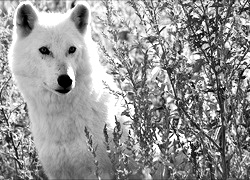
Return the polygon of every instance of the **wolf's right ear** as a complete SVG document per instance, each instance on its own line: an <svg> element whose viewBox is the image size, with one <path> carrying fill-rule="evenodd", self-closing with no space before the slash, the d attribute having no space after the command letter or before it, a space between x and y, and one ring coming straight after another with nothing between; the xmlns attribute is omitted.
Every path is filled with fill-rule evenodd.
<svg viewBox="0 0 250 180"><path fill-rule="evenodd" d="M74 8L76 4L76 0L66 0L66 8L67 10L72 9Z"/></svg>
<svg viewBox="0 0 250 180"><path fill-rule="evenodd" d="M74 23L76 27L79 31L81 34L85 32L85 30L89 24L90 22L90 9L89 4L88 4L84 2L80 2L82 3L77 3L73 9L72 9L71 13L70 18Z"/></svg>
<svg viewBox="0 0 250 180"><path fill-rule="evenodd" d="M19 4L16 10L14 21L14 25L15 25L17 29L16 29L18 34L23 37L25 37L29 35L34 28L36 22L38 18L37 14L37 10L35 8L31 3L32 2L27 1L25 2L21 2L23 3Z"/></svg>

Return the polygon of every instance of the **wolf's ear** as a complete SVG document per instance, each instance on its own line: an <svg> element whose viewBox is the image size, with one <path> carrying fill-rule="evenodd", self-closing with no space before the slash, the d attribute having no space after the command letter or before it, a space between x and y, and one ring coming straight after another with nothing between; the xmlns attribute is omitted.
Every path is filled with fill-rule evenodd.
<svg viewBox="0 0 250 180"><path fill-rule="evenodd" d="M29 35L33 29L38 18L37 13L37 11L33 5L28 1L20 4L19 5L17 8L14 20L14 25L16 26L18 34L22 36L23 37L25 37Z"/></svg>
<svg viewBox="0 0 250 180"><path fill-rule="evenodd" d="M66 9L68 10L74 8L76 4L76 0L66 0Z"/></svg>
<svg viewBox="0 0 250 180"><path fill-rule="evenodd" d="M82 2L81 3L77 3L73 9L72 10L70 17L71 19L74 23L76 27L79 31L80 33L84 33L87 26L90 22L90 9L89 4Z"/></svg>

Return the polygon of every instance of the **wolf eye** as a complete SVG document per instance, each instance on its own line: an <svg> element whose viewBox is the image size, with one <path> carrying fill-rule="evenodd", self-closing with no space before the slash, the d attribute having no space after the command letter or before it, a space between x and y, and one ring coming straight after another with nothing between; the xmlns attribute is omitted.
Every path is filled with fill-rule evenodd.
<svg viewBox="0 0 250 180"><path fill-rule="evenodd" d="M47 47L43 46L44 47L39 48L40 53L44 55L49 55L50 53L49 49Z"/></svg>
<svg viewBox="0 0 250 180"><path fill-rule="evenodd" d="M72 54L76 51L76 47L72 46L71 46L68 51L69 54Z"/></svg>

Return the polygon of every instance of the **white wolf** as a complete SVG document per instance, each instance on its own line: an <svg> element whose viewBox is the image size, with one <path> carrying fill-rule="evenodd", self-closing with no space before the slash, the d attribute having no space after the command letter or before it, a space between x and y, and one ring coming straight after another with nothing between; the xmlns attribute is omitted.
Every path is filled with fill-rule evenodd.
<svg viewBox="0 0 250 180"><path fill-rule="evenodd" d="M39 12L30 2L22 2L17 8L14 19L13 40L9 53L10 65L13 76L24 98L28 105L29 114L31 121L31 128L38 154L45 171L49 178L54 179L95 179L95 166L93 162L93 156L88 150L84 128L87 127L93 136L93 140L98 144L97 153L97 157L102 174L101 178L108 179L112 177L112 172L111 165L104 146L103 128L106 123L110 125L109 121L114 119L109 104L109 94L104 91L102 85L102 80L105 75L103 69L99 63L98 56L91 38L90 25L90 9L87 3L78 3L75 7L64 14Z"/></svg>

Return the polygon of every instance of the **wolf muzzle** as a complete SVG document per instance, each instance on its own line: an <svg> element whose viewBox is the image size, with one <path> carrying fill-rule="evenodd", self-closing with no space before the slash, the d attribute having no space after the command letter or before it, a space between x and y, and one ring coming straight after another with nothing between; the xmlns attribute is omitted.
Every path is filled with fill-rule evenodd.
<svg viewBox="0 0 250 180"><path fill-rule="evenodd" d="M69 75L65 74L61 75L60 75L57 80L58 84L60 87L60 89L55 90L60 93L65 94L69 92L72 88L72 85L73 81L70 77Z"/></svg>

